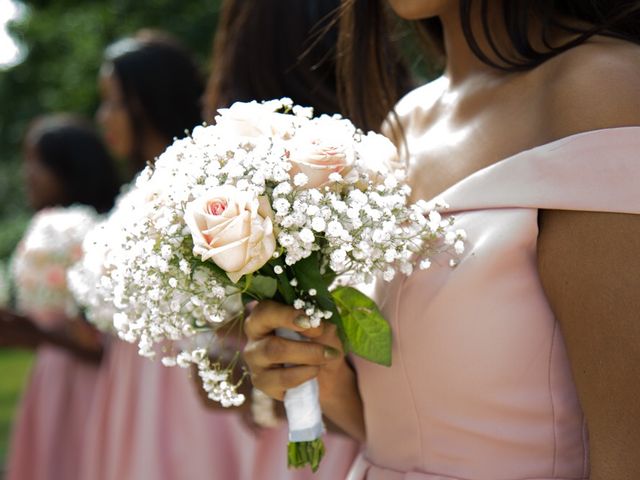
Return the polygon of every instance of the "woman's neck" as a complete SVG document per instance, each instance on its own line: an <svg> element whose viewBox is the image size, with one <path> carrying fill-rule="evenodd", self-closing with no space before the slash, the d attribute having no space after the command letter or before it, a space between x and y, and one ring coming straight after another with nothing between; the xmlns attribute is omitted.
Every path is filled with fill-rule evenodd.
<svg viewBox="0 0 640 480"><path fill-rule="evenodd" d="M505 75L506 73L483 62L474 54L465 36L462 26L458 2L451 2L451 7L439 17L443 26L446 61L445 75L452 86L459 84L479 76L484 77L488 76L497 77ZM510 46L501 17L501 9L494 5L488 12L488 26L491 32L495 45L503 52L510 52ZM482 51L487 53L488 57L494 60L494 55L490 46L484 35L480 2L472 2L470 18L471 28L478 45Z"/></svg>

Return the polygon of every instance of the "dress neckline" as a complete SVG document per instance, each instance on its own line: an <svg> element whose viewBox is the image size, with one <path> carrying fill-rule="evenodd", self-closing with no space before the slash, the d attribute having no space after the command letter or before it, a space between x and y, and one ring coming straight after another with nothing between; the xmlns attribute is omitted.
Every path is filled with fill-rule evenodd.
<svg viewBox="0 0 640 480"><path fill-rule="evenodd" d="M573 134L516 153L472 173L446 189L435 197L443 199L450 207L443 210L449 213L456 211L512 207L565 209L572 210L611 211L626 213L640 213L640 194L638 194L640 181L640 125L597 129ZM611 187L615 185L619 191L616 197L616 188L606 190L606 194L614 194L613 202L603 202L603 189L593 191L585 190L585 186L594 187L599 183ZM628 205L623 204L632 196L638 197ZM593 195L593 201L588 200L589 193ZM576 203L572 205L572 193ZM604 161L593 161L604 157Z"/></svg>

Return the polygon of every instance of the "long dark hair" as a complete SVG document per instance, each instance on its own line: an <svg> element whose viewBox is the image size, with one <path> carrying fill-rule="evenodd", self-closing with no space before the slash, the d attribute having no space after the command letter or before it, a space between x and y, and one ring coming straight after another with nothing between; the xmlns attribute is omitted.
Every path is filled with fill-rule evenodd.
<svg viewBox="0 0 640 480"><path fill-rule="evenodd" d="M134 167L136 171L140 170L149 159L143 158L142 147L146 127L154 130L166 139L168 145L175 137L183 137L186 131L202 122L201 109L201 98L204 91L204 83L197 65L187 50L173 37L163 32L144 30L134 36L122 39L106 48L104 57L105 63L112 65L114 73L122 88L126 107L134 130L135 145L132 159L135 163Z"/></svg>
<svg viewBox="0 0 640 480"><path fill-rule="evenodd" d="M68 206L74 204L82 204L92 206L101 214L111 209L120 187L116 167L99 135L90 122L83 118L69 114L53 114L37 118L32 122L25 136L25 143L35 149L39 160L47 169L53 173L63 187L64 196L61 200L61 206Z"/></svg>
<svg viewBox="0 0 640 480"><path fill-rule="evenodd" d="M492 67L507 71L519 71L532 69L549 59L586 41L594 35L605 35L640 44L640 0L506 0L499 2L492 0L460 0L461 25L470 48L479 59ZM398 54L388 34L389 10L385 0L343 0L339 44L339 82L343 109L358 123L374 128L381 123L393 108L398 93L394 88L394 70L387 67L396 61ZM412 22L424 44L429 47L424 51L433 58L444 53L442 27L438 18ZM489 8L500 8L505 29L511 44L508 51L501 51L495 43L489 27ZM472 31L471 5L479 1L482 14L482 32ZM561 45L550 45L549 34L553 30L572 34L572 38ZM541 38L532 40L530 26L533 18L539 21ZM489 54L481 48L477 39L478 33L484 36L490 48ZM543 51L533 45L544 45Z"/></svg>
<svg viewBox="0 0 640 480"><path fill-rule="evenodd" d="M225 0L223 6L214 44L213 67L206 94L207 117L211 118L217 109L238 101L263 100L288 96L297 104L314 107L315 114L341 112L336 89L336 49L338 33L334 18L340 5L340 0L261 0L255 3L244 0ZM408 84L407 69L395 73Z"/></svg>

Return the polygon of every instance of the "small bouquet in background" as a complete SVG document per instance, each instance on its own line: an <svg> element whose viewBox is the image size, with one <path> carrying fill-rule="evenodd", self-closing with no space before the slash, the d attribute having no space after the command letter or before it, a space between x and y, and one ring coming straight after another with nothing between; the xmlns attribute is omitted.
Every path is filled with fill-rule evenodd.
<svg viewBox="0 0 640 480"><path fill-rule="evenodd" d="M430 255L449 248L462 251L463 232L451 232L451 220L443 221L433 205L424 202L408 205L409 187L403 183L403 170L396 168L396 148L384 136L358 131L351 122L338 116L312 117L312 111L284 99L261 103L238 103L221 111L214 126L195 127L191 137L175 141L137 180L136 188L146 192L143 215L122 224L124 243L117 251L108 275L117 312L113 323L121 338L138 344L141 355L153 356L164 340L184 340L202 331L215 331L243 317L242 301L274 299L304 311L312 327L325 320L336 324L345 351L384 365L391 363L391 329L372 300L352 287L380 275L389 282L398 271L409 275L416 264L427 269ZM285 400L290 427L289 464L298 467L308 464L317 469L323 450L321 435L324 429L318 402L315 379L287 392ZM245 399L237 390L238 382L230 377L231 367L209 357L205 348L195 347L178 352L165 350L162 360L165 365L196 366L210 398L225 406L240 405Z"/></svg>
<svg viewBox="0 0 640 480"><path fill-rule="evenodd" d="M23 239L18 246L12 260L12 278L15 284L16 304L17 309L23 312L59 312L69 317L79 314L78 307L68 288L66 277L67 269L79 260L82 255L81 245L86 234L96 223L97 215L92 208L84 206L74 206L65 208L52 208L41 211L34 217Z"/></svg>

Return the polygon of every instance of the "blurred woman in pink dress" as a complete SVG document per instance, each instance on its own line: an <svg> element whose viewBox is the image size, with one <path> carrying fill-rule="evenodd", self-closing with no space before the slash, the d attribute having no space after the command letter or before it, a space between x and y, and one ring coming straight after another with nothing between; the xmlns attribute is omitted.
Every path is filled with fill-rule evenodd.
<svg viewBox="0 0 640 480"><path fill-rule="evenodd" d="M16 312L1 310L3 325L13 325L12 332L21 334L3 338L2 346L37 347L37 356L14 423L7 463L8 480L78 479L79 458L83 455L85 425L93 397L102 350L98 334L86 324L67 287L66 270L79 259L84 234L95 224L97 214L110 210L118 190L116 169L98 135L88 123L75 117L59 115L44 117L34 122L27 133L24 145L24 165L27 193L30 204L37 212L30 224L12 259L12 281L14 286Z"/></svg>
<svg viewBox="0 0 640 480"><path fill-rule="evenodd" d="M414 199L442 198L450 205L441 215L452 215L468 235L466 252L451 267L446 256L434 261L431 268L378 287L377 300L393 329L393 363L390 369L355 359L353 370L345 359L327 360L321 355L325 345L341 346L331 329L305 332L315 344L288 343L276 363L269 347L275 327L301 329L292 322L299 312L270 302L259 305L246 323L248 363L256 386L277 399L285 389L317 376L324 414L367 445L350 472L349 479L473 480L632 479L640 473L640 388L637 383L640 361L639 301L640 167L637 157L640 147L640 1L569 2L553 1L389 0L391 6L401 18L412 19L445 61L442 77L409 93L397 104L384 129L397 140L407 166ZM385 68L397 58L385 33L385 1L349 0L342 13L340 61L348 114L363 127L377 129L395 102L394 73ZM285 378L274 374L288 358L307 359Z"/></svg>
<svg viewBox="0 0 640 480"><path fill-rule="evenodd" d="M240 464L236 445L226 441L228 424L226 416L204 409L191 383L189 372L164 367L160 362L153 362L138 355L136 347L107 334L108 340L95 395L87 425L87 442L82 461L81 478L96 480L201 478L211 472L210 478L235 478ZM183 137L188 130L201 123L201 100L203 84L199 71L189 53L173 38L161 32L142 31L135 36L118 41L107 49L99 78L102 101L97 116L107 143L114 155L126 160L131 174L135 174L162 152L174 137ZM120 199L112 215L126 215L127 192Z"/></svg>

